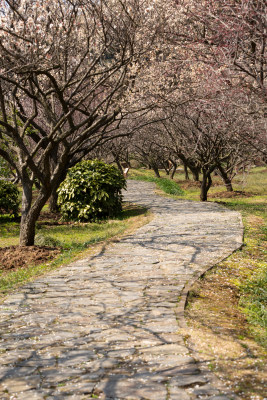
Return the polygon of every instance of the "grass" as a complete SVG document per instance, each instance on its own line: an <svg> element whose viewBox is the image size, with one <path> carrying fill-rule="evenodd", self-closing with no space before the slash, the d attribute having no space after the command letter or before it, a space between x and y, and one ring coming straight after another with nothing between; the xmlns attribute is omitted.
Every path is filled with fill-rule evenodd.
<svg viewBox="0 0 267 400"><path fill-rule="evenodd" d="M261 210L257 207L254 214L252 207L247 210L243 203L240 208L236 201L229 205L241 212L245 229L243 248L234 253L224 261L217 265L193 285L186 312L186 316L189 326L191 338L195 346L201 353L200 357L202 362L209 364L212 359L215 366L214 372L221 378L229 383L238 396L244 400L265 400L265 392L263 383L266 378L266 360L267 338L266 332L267 324L266 314L267 292L267 246L265 230L266 214L263 206Z"/></svg>
<svg viewBox="0 0 267 400"><path fill-rule="evenodd" d="M155 183L158 187L160 189L164 192L171 195L182 196L184 193L180 186L174 181L167 178L158 178L151 175L151 171L140 170L136 170L130 173L130 179L138 180L147 181Z"/></svg>
<svg viewBox="0 0 267 400"><path fill-rule="evenodd" d="M70 225L52 226L48 226L42 225L37 231L37 244L42 244L40 243L43 239L44 245L55 245L59 246L64 250L78 250L86 248L90 245L117 235L122 233L126 229L127 225L126 219L122 221L118 220L111 220L103 223L79 224Z"/></svg>
<svg viewBox="0 0 267 400"><path fill-rule="evenodd" d="M6 215L0 215L0 247L5 247L9 246L16 245L19 243L19 223L10 218Z"/></svg>
<svg viewBox="0 0 267 400"><path fill-rule="evenodd" d="M46 225L44 221L37 223L36 237L38 245L56 246L60 246L62 250L61 254L52 261L37 265L32 265L13 271L4 271L0 269L0 292L5 294L11 290L36 277L77 259L85 257L97 250L97 245L102 246L108 241L129 233L146 223L151 219L151 214L144 209L132 205L126 204L121 215L117 219L109 220L99 223L79 223L63 225ZM4 247L18 244L19 240L19 223L11 220L6 216L1 216L0 221L0 247Z"/></svg>
<svg viewBox="0 0 267 400"><path fill-rule="evenodd" d="M257 203L262 201L262 196L267 200L267 167L258 167L252 169L247 173L238 175L234 178L233 183L234 190L239 191L246 191L252 194L252 198L248 198L244 201ZM193 185L187 186L185 179L184 173L182 169L178 169L175 174L174 181L180 188L182 198L193 200L199 200L200 190L198 185ZM155 177L153 170L150 170L141 168L139 169L131 169L129 175L129 179L142 180L158 183L161 179ZM212 195L222 192L225 192L225 188L219 176L212 176L213 184L208 193L209 200L216 201L211 199ZM164 170L159 172L163 179L161 180L169 179ZM192 183L192 174L189 173L190 182ZM226 197L223 201L229 201Z"/></svg>
<svg viewBox="0 0 267 400"><path fill-rule="evenodd" d="M266 309L267 301L267 269L262 267L262 270L257 272L256 276L252 277L251 279L246 281L241 287L242 298L240 304L242 308L247 315L252 325L263 327L265 331L267 327L267 307Z"/></svg>

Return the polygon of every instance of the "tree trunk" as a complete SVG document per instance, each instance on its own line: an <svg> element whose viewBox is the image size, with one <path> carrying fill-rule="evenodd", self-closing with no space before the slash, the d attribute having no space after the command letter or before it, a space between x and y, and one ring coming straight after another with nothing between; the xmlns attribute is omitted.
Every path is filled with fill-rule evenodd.
<svg viewBox="0 0 267 400"><path fill-rule="evenodd" d="M172 161L173 169L172 167L171 175L171 179L174 179L174 177L177 167L177 163L176 163Z"/></svg>
<svg viewBox="0 0 267 400"><path fill-rule="evenodd" d="M34 244L35 230L35 224L39 215L38 214L36 218L31 211L30 213L29 213L29 214L22 219L21 218L20 235L20 246L33 246Z"/></svg>
<svg viewBox="0 0 267 400"><path fill-rule="evenodd" d="M112 152L112 154L116 163L117 166L120 172L123 174L123 169L120 161L118 156L117 156L115 152Z"/></svg>
<svg viewBox="0 0 267 400"><path fill-rule="evenodd" d="M189 167L191 171L193 176L193 180L197 182L199 182L199 169L195 168Z"/></svg>
<svg viewBox="0 0 267 400"><path fill-rule="evenodd" d="M169 176L170 172L170 166L168 161L164 162L163 163L163 167L165 171L167 176Z"/></svg>
<svg viewBox="0 0 267 400"><path fill-rule="evenodd" d="M189 177L188 168L186 164L187 163L183 163L184 166L185 180L189 180Z"/></svg>
<svg viewBox="0 0 267 400"><path fill-rule="evenodd" d="M207 195L208 191L210 188L212 183L211 174L205 171L203 173L203 178L201 184L201 190L200 197L201 201L207 201Z"/></svg>
<svg viewBox="0 0 267 400"><path fill-rule="evenodd" d="M115 161L118 168L121 173L123 173L123 169L119 160L117 158Z"/></svg>
<svg viewBox="0 0 267 400"><path fill-rule="evenodd" d="M21 216L20 231L20 246L30 246L34 245L35 229L35 224L39 216L42 209L49 197L49 194L45 195L44 193L40 193L32 206L32 183L29 181L25 182L22 182L23 187L22 204Z"/></svg>
<svg viewBox="0 0 267 400"><path fill-rule="evenodd" d="M66 179L68 169L72 167L74 165L70 165L64 169L60 176L59 182L52 190L49 200L49 208L50 212L54 212L55 213L59 212L59 208L57 204L58 196L57 189L58 189L60 184Z"/></svg>
<svg viewBox="0 0 267 400"><path fill-rule="evenodd" d="M226 188L228 192L232 192L233 190L232 184L230 179L227 173L220 163L217 167L220 173L221 178L222 178Z"/></svg>
<svg viewBox="0 0 267 400"><path fill-rule="evenodd" d="M58 196L57 189L53 189L53 190L49 199L49 208L50 212L55 213L57 213L59 210L58 203L57 205Z"/></svg>
<svg viewBox="0 0 267 400"><path fill-rule="evenodd" d="M160 175L158 167L154 165L152 165L152 167L156 177L159 178L160 178Z"/></svg>
<svg viewBox="0 0 267 400"><path fill-rule="evenodd" d="M21 225L22 227L22 223L26 218L30 210L32 202L32 189L33 185L31 181L28 179L26 178L22 180L22 184L23 190L22 197L21 216Z"/></svg>

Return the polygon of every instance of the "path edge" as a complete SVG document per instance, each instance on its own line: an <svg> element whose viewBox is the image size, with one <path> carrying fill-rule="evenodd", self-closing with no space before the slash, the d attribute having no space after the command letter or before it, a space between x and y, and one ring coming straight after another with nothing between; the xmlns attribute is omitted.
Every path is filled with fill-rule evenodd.
<svg viewBox="0 0 267 400"><path fill-rule="evenodd" d="M182 291L179 302L178 306L176 308L176 312L179 316L181 322L180 327L183 328L189 328L185 318L184 313L187 304L189 292L196 281L197 281L202 277L209 271L214 268L220 263L226 260L233 254L239 250L244 246L244 226L241 214L239 213L238 217L240 222L241 232L239 235L236 235L236 248L230 253L228 255L218 259L215 264L209 265L196 272L192 278L187 282Z"/></svg>
<svg viewBox="0 0 267 400"><path fill-rule="evenodd" d="M214 264L205 266L199 271L187 282L182 291L179 302L177 306L175 311L177 316L177 321L179 317L179 329L181 329L181 334L184 339L184 343L190 354L196 361L197 363L201 362L201 370L208 376L210 383L214 384L225 393L226 396L231 396L228 400L241 400L243 399L231 391L228 387L224 385L221 379L215 373L211 371L205 363L201 359L201 354L193 341L190 336L185 333L188 331L189 327L185 317L185 310L188 300L189 293L193 285L197 281L202 277L209 271L216 267L220 263L226 260L233 254L239 250L244 246L244 226L242 216L238 211L238 217L240 222L241 232L239 235L236 235L236 248L229 254L221 258Z"/></svg>

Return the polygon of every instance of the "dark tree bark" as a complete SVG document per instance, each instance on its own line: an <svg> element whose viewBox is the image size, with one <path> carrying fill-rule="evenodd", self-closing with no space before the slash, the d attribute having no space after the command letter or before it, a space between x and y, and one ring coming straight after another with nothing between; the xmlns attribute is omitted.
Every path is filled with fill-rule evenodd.
<svg viewBox="0 0 267 400"><path fill-rule="evenodd" d="M220 163L217 167L219 171L221 178L222 178L226 188L228 192L232 192L233 190L232 183L227 173L221 164Z"/></svg>
<svg viewBox="0 0 267 400"><path fill-rule="evenodd" d="M187 163L183 163L184 166L185 180L189 180L189 177L188 168L186 164Z"/></svg>
<svg viewBox="0 0 267 400"><path fill-rule="evenodd" d="M123 174L123 168L122 168L120 160L117 158L116 157L115 161L118 168L121 173Z"/></svg>
<svg viewBox="0 0 267 400"><path fill-rule="evenodd" d="M33 205L31 205L32 201L29 195L29 191L27 187L23 187L23 192L22 211L20 231L20 246L34 246L35 228L36 222L39 216L42 209L49 197L49 193L40 193Z"/></svg>
<svg viewBox="0 0 267 400"><path fill-rule="evenodd" d="M200 170L197 168L196 168L189 166L190 171L192 172L193 178L193 179L195 182L199 182L199 176Z"/></svg>
<svg viewBox="0 0 267 400"><path fill-rule="evenodd" d="M159 178L160 178L160 175L158 167L156 165L152 165L152 168L154 172L156 177Z"/></svg>
<svg viewBox="0 0 267 400"><path fill-rule="evenodd" d="M50 212L55 213L59 212L59 208L57 204L58 197L57 188L53 188L51 195L49 199L49 208Z"/></svg>
<svg viewBox="0 0 267 400"><path fill-rule="evenodd" d="M118 154L117 154L113 151L111 152L115 162L120 172L123 174L123 168L121 164L120 158L119 158Z"/></svg>
<svg viewBox="0 0 267 400"><path fill-rule="evenodd" d="M171 172L171 177L170 175L171 179L174 179L174 176L177 169L177 163L173 161L171 161L173 166Z"/></svg>
<svg viewBox="0 0 267 400"><path fill-rule="evenodd" d="M192 173L194 181L199 181L199 178L200 168L199 168L194 160L191 160L184 155L184 154L180 152L176 154L180 159L185 167L185 164L190 170Z"/></svg>
<svg viewBox="0 0 267 400"><path fill-rule="evenodd" d="M171 170L169 163L169 161L165 161L167 162L163 162L163 167L165 171L167 176L169 176L170 172L170 168Z"/></svg>
<svg viewBox="0 0 267 400"><path fill-rule="evenodd" d="M23 192L22 195L21 217L21 232L24 228L25 222L31 208L32 202L32 188L33 184L25 175L21 178L25 178L22 181ZM23 237L26 236L24 232Z"/></svg>
<svg viewBox="0 0 267 400"><path fill-rule="evenodd" d="M208 191L210 188L212 184L212 181L210 172L203 171L203 178L201 184L201 190L200 197L201 201L207 201L207 195Z"/></svg>

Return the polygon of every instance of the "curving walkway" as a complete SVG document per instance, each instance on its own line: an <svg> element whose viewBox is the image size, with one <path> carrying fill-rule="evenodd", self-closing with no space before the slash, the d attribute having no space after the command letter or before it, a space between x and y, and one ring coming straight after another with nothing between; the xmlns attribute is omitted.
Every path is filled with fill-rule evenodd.
<svg viewBox="0 0 267 400"><path fill-rule="evenodd" d="M39 399L89 399L94 398L110 400L188 400L196 399L229 400L235 398L224 388L204 371L190 354L179 331L183 320L183 312L179 302L184 288L202 271L228 255L242 244L242 224L239 214L228 210L216 204L174 200L155 195L153 184L141 182L129 181L125 200L149 207L155 215L154 220L119 242L112 244L91 258L76 262L24 286L19 292L8 297L1 305L0 374L0 399L32 400Z"/></svg>

